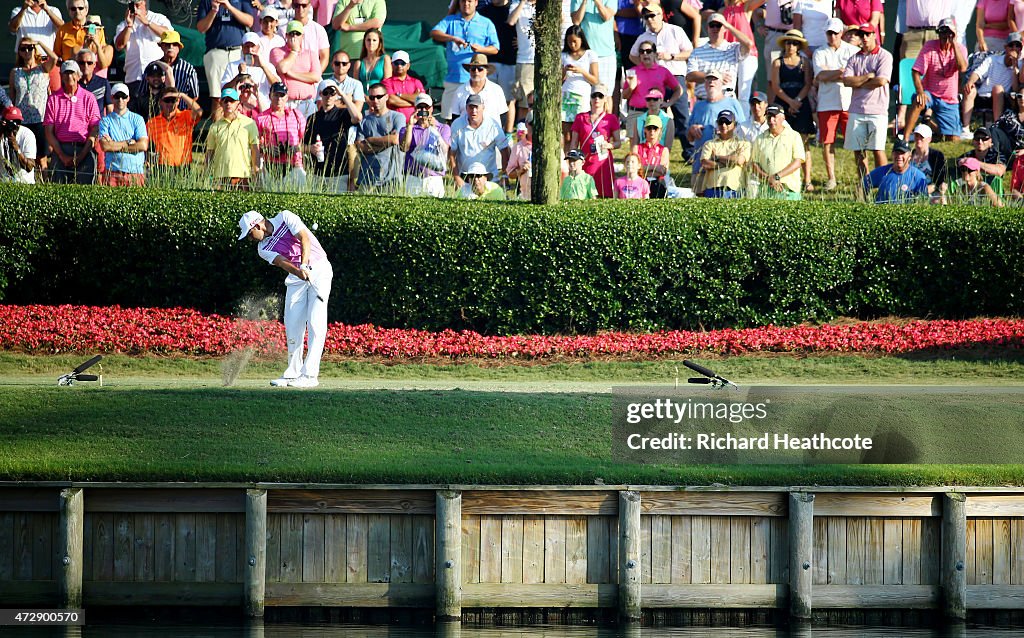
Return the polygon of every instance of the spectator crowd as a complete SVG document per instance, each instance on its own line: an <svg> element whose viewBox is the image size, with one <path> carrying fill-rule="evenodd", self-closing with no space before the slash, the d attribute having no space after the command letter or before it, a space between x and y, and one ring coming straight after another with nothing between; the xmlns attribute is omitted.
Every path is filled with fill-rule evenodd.
<svg viewBox="0 0 1024 638"><path fill-rule="evenodd" d="M5 91L0 88L0 180L138 186L157 175L174 177L201 168L218 189L288 188L316 179L324 192L360 191L487 199L530 198L532 171L536 0L454 0L429 34L448 62L442 87L424 86L409 51L389 49L385 41L386 0L199 0L195 23L204 40L202 78L182 55L185 44L169 19L140 0L127 3L123 18L109 33L85 0L68 0L58 9L44 0L26 0L11 10L8 28L16 37L16 60ZM1024 190L1024 107L1022 63L1024 0L897 0L896 23L887 26L880 0L562 0L561 44L562 198L764 197L798 201L807 192L837 190L836 145L853 152L857 195L880 203L961 201L999 206ZM973 150L948 160L932 141L969 139ZM811 171L815 154L823 162L825 179L816 184ZM888 28L897 35L893 53L881 46ZM972 20L977 46L969 53L965 33ZM672 156L680 158L686 174L671 174ZM123 68L112 69L116 52L123 52Z"/></svg>

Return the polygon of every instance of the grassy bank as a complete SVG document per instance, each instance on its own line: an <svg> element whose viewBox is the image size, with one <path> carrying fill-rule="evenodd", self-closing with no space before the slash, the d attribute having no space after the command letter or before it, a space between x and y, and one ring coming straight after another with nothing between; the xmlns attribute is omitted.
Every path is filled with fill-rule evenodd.
<svg viewBox="0 0 1024 638"><path fill-rule="evenodd" d="M590 484L594 483L709 484L970 484L985 485L1024 484L1024 466L704 466L634 465L616 461L611 455L611 385L618 383L669 383L679 363L667 361L636 363L568 363L545 366L387 366L373 363L331 362L323 372L324 387L314 391L270 390L265 381L279 370L281 361L258 361L246 368L236 387L223 387L219 360L110 357L104 360L104 387L83 383L71 388L54 387L55 376L79 362L79 357L33 357L4 353L0 363L0 480L220 480L265 481ZM744 357L705 362L738 381L753 383L868 383L1007 384L1024 382L1020 360L979 357L969 361L846 357L816 358ZM430 382L478 389L390 390ZM561 381L576 383L583 389L567 393ZM554 391L531 391L532 384L549 384Z"/></svg>

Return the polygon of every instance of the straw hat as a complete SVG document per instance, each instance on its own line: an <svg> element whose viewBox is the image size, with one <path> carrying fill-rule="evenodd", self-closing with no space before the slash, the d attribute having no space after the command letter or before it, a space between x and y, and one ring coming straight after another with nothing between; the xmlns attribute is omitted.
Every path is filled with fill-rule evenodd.
<svg viewBox="0 0 1024 638"><path fill-rule="evenodd" d="M486 66L489 74L493 74L495 71L495 66L489 63L486 55L482 53L475 53L469 62L462 65L465 70L469 71L472 66Z"/></svg>
<svg viewBox="0 0 1024 638"><path fill-rule="evenodd" d="M797 43L801 51L807 52L808 47L808 42L804 37L802 31L798 29L790 29L783 35L778 38L776 42L780 49L784 48L785 42L789 41Z"/></svg>

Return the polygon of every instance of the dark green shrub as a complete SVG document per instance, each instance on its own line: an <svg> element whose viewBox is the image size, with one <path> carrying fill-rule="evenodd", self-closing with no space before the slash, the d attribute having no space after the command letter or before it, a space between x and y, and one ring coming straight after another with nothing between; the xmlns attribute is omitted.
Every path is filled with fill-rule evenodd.
<svg viewBox="0 0 1024 638"><path fill-rule="evenodd" d="M956 318L983 315L1020 315L1022 310L1024 220L1017 211L948 207L879 207L840 203L715 202L704 200L645 202L600 202L552 207L417 199L191 192L85 187L0 187L0 297L7 303L67 303L133 306L182 306L230 314L247 293L279 292L284 274L258 261L252 244L235 241L238 216L253 207L266 214L288 207L312 225L336 267L330 320L401 327L473 329L488 333L581 332L765 325L827 320L840 315L868 318L889 315Z"/></svg>

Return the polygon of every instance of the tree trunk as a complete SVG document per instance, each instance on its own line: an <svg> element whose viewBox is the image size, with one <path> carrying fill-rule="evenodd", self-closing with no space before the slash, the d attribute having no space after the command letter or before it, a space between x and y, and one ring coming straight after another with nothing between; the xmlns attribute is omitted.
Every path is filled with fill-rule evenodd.
<svg viewBox="0 0 1024 638"><path fill-rule="evenodd" d="M562 139L561 116L561 88L562 78L560 58L562 45L561 38L561 0L537 0L534 28L536 50L535 59L535 96L533 108L534 128L532 162L532 202L536 204L554 204L559 201Z"/></svg>

